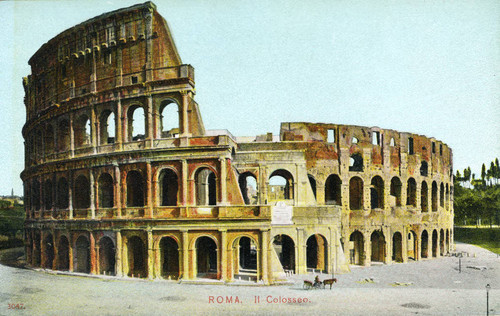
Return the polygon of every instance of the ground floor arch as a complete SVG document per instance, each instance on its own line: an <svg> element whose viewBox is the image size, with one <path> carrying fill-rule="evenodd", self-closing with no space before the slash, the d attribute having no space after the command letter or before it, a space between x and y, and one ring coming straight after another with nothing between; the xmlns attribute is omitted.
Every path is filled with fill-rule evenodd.
<svg viewBox="0 0 500 316"><path fill-rule="evenodd" d="M258 261L258 252L257 243L251 238L246 236L242 236L234 241L233 247L234 251L233 256L234 256L233 265L233 279L241 279L253 281L257 281Z"/></svg>
<svg viewBox="0 0 500 316"><path fill-rule="evenodd" d="M273 247L275 251L284 270L293 271L291 272L295 273L295 244L292 238L285 234L281 234L274 237L273 242Z"/></svg>
<svg viewBox="0 0 500 316"><path fill-rule="evenodd" d="M307 239L306 246L306 264L308 269L319 270L325 272L327 271L328 264L327 247L327 241L322 235L318 234L314 234Z"/></svg>
<svg viewBox="0 0 500 316"><path fill-rule="evenodd" d="M432 237L432 255L433 257L437 257L438 251L438 234L436 230L433 230Z"/></svg>
<svg viewBox="0 0 500 316"><path fill-rule="evenodd" d="M400 232L396 232L393 234L392 243L392 260L396 262L403 262L403 242L402 235Z"/></svg>
<svg viewBox="0 0 500 316"><path fill-rule="evenodd" d="M61 236L59 240L58 248L57 269L65 271L65 270L69 270L69 244L68 240L66 236Z"/></svg>
<svg viewBox="0 0 500 316"><path fill-rule="evenodd" d="M382 232L380 231L374 231L372 234L370 239L371 243L371 261L374 262L384 262L385 254L385 238Z"/></svg>
<svg viewBox="0 0 500 316"><path fill-rule="evenodd" d="M408 259L417 260L418 260L418 238L416 233L412 230L408 231L407 246Z"/></svg>
<svg viewBox="0 0 500 316"><path fill-rule="evenodd" d="M179 271L179 246L177 242L174 238L170 237L163 237L160 242L159 248L160 252L161 277L167 279L178 279L180 274Z"/></svg>
<svg viewBox="0 0 500 316"><path fill-rule="evenodd" d="M148 276L147 271L147 263L146 261L147 257L146 248L143 241L139 236L133 236L128 239L127 248L128 258L128 276L133 277L144 278Z"/></svg>
<svg viewBox="0 0 500 316"><path fill-rule="evenodd" d="M421 258L428 258L428 234L426 230L423 230L421 236Z"/></svg>
<svg viewBox="0 0 500 316"><path fill-rule="evenodd" d="M445 253L445 234L443 229L441 229L440 232L439 244L440 244L440 254L442 257Z"/></svg>
<svg viewBox="0 0 500 316"><path fill-rule="evenodd" d="M359 265L363 265L365 261L364 246L364 238L362 233L358 231L354 231L350 236L349 240L350 242L350 256L349 254L351 264Z"/></svg>
<svg viewBox="0 0 500 316"><path fill-rule="evenodd" d="M115 275L115 247L113 242L110 237L105 236L100 239L99 244L99 273L107 275Z"/></svg>
<svg viewBox="0 0 500 316"><path fill-rule="evenodd" d="M205 236L201 236L196 241L196 276L199 278L203 278L218 279L218 251L216 242L212 238Z"/></svg>
<svg viewBox="0 0 500 316"><path fill-rule="evenodd" d="M43 267L47 269L52 269L53 267L55 252L53 241L53 235L51 234L47 234L44 239L44 258Z"/></svg>
<svg viewBox="0 0 500 316"><path fill-rule="evenodd" d="M76 247L74 263L74 271L84 273L90 273L90 246L89 241L86 236L81 235L76 241L75 245Z"/></svg>

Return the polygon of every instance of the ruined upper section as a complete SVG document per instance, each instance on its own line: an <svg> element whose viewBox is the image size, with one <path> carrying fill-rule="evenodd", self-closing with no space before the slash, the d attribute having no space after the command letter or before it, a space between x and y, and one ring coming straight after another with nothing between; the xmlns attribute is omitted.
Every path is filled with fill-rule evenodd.
<svg viewBox="0 0 500 316"><path fill-rule="evenodd" d="M64 31L43 45L29 60L32 73L23 80L26 95L25 100L28 120L45 113L52 107L75 98L123 86L147 83L151 81L183 79L189 80L194 87L194 69L188 65L183 66L166 22L158 13L154 4L147 2L97 16Z"/></svg>

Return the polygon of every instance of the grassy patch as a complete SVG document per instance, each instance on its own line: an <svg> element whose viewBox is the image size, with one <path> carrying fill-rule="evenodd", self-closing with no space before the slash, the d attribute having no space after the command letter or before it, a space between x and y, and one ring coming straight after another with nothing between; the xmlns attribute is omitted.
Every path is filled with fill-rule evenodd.
<svg viewBox="0 0 500 316"><path fill-rule="evenodd" d="M486 249L491 251L497 254L500 254L500 228L482 228L460 227L455 227L454 232L455 240L461 242L472 244Z"/></svg>

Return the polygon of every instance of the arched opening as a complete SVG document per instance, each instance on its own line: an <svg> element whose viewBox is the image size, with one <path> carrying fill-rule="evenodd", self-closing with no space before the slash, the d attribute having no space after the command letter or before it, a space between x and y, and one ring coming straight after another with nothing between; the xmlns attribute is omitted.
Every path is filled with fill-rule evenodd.
<svg viewBox="0 0 500 316"><path fill-rule="evenodd" d="M446 233L446 253L450 253L449 252L451 248L450 247L451 243L450 236L450 232L447 228Z"/></svg>
<svg viewBox="0 0 500 316"><path fill-rule="evenodd" d="M110 208L114 206L114 193L113 180L111 175L107 173L100 174L98 181L98 186L99 204L99 208Z"/></svg>
<svg viewBox="0 0 500 316"><path fill-rule="evenodd" d="M217 246L215 241L208 237L204 236L197 239L196 243L197 273L197 278L203 278L218 279L218 273Z"/></svg>
<svg viewBox="0 0 500 316"><path fill-rule="evenodd" d="M234 278L247 280L250 281L257 281L257 246L251 238L243 236L235 241L236 245L234 245L235 250L234 257Z"/></svg>
<svg viewBox="0 0 500 316"><path fill-rule="evenodd" d="M115 275L115 247L113 242L110 237L105 236L100 239L99 244L99 273L106 275Z"/></svg>
<svg viewBox="0 0 500 316"><path fill-rule="evenodd" d="M44 182L43 192L44 194L44 209L48 210L52 209L53 205L53 185L51 180L49 179Z"/></svg>
<svg viewBox="0 0 500 316"><path fill-rule="evenodd" d="M342 193L341 195L342 182L339 176L334 174L331 174L327 179L325 183L325 203L328 205L342 205L342 198L341 200Z"/></svg>
<svg viewBox="0 0 500 316"><path fill-rule="evenodd" d="M363 180L358 177L354 177L350 179L349 186L349 196L350 210L361 210L363 207Z"/></svg>
<svg viewBox="0 0 500 316"><path fill-rule="evenodd" d="M58 180L57 189L57 208L62 209L66 209L68 208L69 200L69 187L66 178L63 177Z"/></svg>
<svg viewBox="0 0 500 316"><path fill-rule="evenodd" d="M427 184L424 180L422 183L421 190L421 211L424 212L428 212L428 189Z"/></svg>
<svg viewBox="0 0 500 316"><path fill-rule="evenodd" d="M74 260L74 270L77 272L86 273L90 273L90 245L88 239L83 235L77 238L76 245L76 260Z"/></svg>
<svg viewBox="0 0 500 316"><path fill-rule="evenodd" d="M32 183L32 200L31 204L35 211L36 209L36 211L40 210L41 203L40 198L40 183L36 178Z"/></svg>
<svg viewBox="0 0 500 316"><path fill-rule="evenodd" d="M408 256L409 259L417 260L418 258L418 243L417 245L418 240L417 235L414 231L410 231L408 234L407 248Z"/></svg>
<svg viewBox="0 0 500 316"><path fill-rule="evenodd" d="M145 132L146 128L145 123L145 116L144 109L139 106L133 106L129 108L127 115L128 119L128 141L137 141L145 139Z"/></svg>
<svg viewBox="0 0 500 316"><path fill-rule="evenodd" d="M78 117L75 121L74 126L74 143L76 148L83 147L87 146L91 144L91 125L89 117L87 115L83 114Z"/></svg>
<svg viewBox="0 0 500 316"><path fill-rule="evenodd" d="M437 257L438 249L438 234L436 230L433 230L432 237L432 255L433 257Z"/></svg>
<svg viewBox="0 0 500 316"><path fill-rule="evenodd" d="M392 260L396 262L403 262L402 240L402 236L401 233L397 232L393 234L392 247Z"/></svg>
<svg viewBox="0 0 500 316"><path fill-rule="evenodd" d="M306 255L306 259L307 269L320 270L325 273L327 272L328 263L327 260L328 256L327 255L327 241L322 235L317 234L310 236L307 240L306 244L307 248Z"/></svg>
<svg viewBox="0 0 500 316"><path fill-rule="evenodd" d="M423 176L427 176L428 174L428 163L426 161L422 161L421 164L420 171L420 175Z"/></svg>
<svg viewBox="0 0 500 316"><path fill-rule="evenodd" d="M445 206L446 210L449 210L450 200L449 187L447 183L446 185L446 204Z"/></svg>
<svg viewBox="0 0 500 316"><path fill-rule="evenodd" d="M43 267L47 269L51 269L53 268L54 258L55 253L54 250L53 238L52 234L49 234L45 236L44 241L44 252L45 262L43 263Z"/></svg>
<svg viewBox="0 0 500 316"><path fill-rule="evenodd" d="M444 207L444 198L445 192L444 185L445 184L441 183L440 188L440 205L443 209Z"/></svg>
<svg viewBox="0 0 500 316"><path fill-rule="evenodd" d="M313 194L316 200L316 190L317 192L316 185L316 181L314 177L312 175L308 174L308 177L309 183L311 187Z"/></svg>
<svg viewBox="0 0 500 316"><path fill-rule="evenodd" d="M169 237L163 237L160 242L161 266L161 276L166 279L178 279L179 275L179 255L178 244L173 238Z"/></svg>
<svg viewBox="0 0 500 316"><path fill-rule="evenodd" d="M273 240L273 247L285 272L288 271L295 273L295 247L294 242L289 236L285 235L276 235Z"/></svg>
<svg viewBox="0 0 500 316"><path fill-rule="evenodd" d="M60 270L64 271L69 270L69 244L68 240L65 236L61 236L59 240L58 253L58 258L57 262L58 264L57 269Z"/></svg>
<svg viewBox="0 0 500 316"><path fill-rule="evenodd" d="M385 238L382 232L380 231L374 231L371 236L371 261L374 262L384 262L385 254Z"/></svg>
<svg viewBox="0 0 500 316"><path fill-rule="evenodd" d="M90 185L88 180L86 176L81 175L76 178L74 187L73 196L73 204L76 209L85 209L90 207Z"/></svg>
<svg viewBox="0 0 500 316"><path fill-rule="evenodd" d="M57 150L60 152L64 152L69 150L70 148L70 135L69 124L67 120L62 120L58 122L57 135Z"/></svg>
<svg viewBox="0 0 500 316"><path fill-rule="evenodd" d="M258 203L258 199L257 182L256 178L253 174L249 172L244 173L240 174L238 180L241 193L243 198L246 205L254 205Z"/></svg>
<svg viewBox="0 0 500 316"><path fill-rule="evenodd" d="M384 182L380 176L376 176L372 178L370 191L371 195L371 209L380 208L380 209L384 208Z"/></svg>
<svg viewBox="0 0 500 316"><path fill-rule="evenodd" d="M363 159L361 154L355 153L357 154L353 154L350 156L349 171L360 172L364 171L363 170Z"/></svg>
<svg viewBox="0 0 500 316"><path fill-rule="evenodd" d="M350 263L356 265L360 265L364 264L364 238L362 233L358 231L354 231L350 236Z"/></svg>
<svg viewBox="0 0 500 316"><path fill-rule="evenodd" d="M161 136L161 138L165 138L178 137L180 132L179 129L179 109L178 105L174 102L170 101L163 101L160 107Z"/></svg>
<svg viewBox="0 0 500 316"><path fill-rule="evenodd" d="M434 180L432 183L432 196L431 194L432 210L433 212L437 212L438 208L438 193L437 184Z"/></svg>
<svg viewBox="0 0 500 316"><path fill-rule="evenodd" d="M290 200L294 199L294 183L293 177L289 171L282 169L280 169L273 172L269 178L269 195L268 199L271 201Z"/></svg>
<svg viewBox="0 0 500 316"><path fill-rule="evenodd" d="M444 231L442 228L440 231L440 254L442 257L445 253L445 236Z"/></svg>
<svg viewBox="0 0 500 316"><path fill-rule="evenodd" d="M102 145L111 144L115 143L115 117L114 113L108 110L102 113L100 119L100 124L99 143Z"/></svg>
<svg viewBox="0 0 500 316"><path fill-rule="evenodd" d="M423 230L423 231L421 235L421 258L428 258L428 234L426 230Z"/></svg>
<svg viewBox="0 0 500 316"><path fill-rule="evenodd" d="M128 171L126 180L127 184L127 207L140 207L144 206L145 199L144 180L142 175L139 171L133 170L129 172Z"/></svg>
<svg viewBox="0 0 500 316"><path fill-rule="evenodd" d="M397 177L393 177L391 180L390 194L393 198L395 201L395 206L401 206L401 192L402 184L399 178Z"/></svg>
<svg viewBox="0 0 500 316"><path fill-rule="evenodd" d="M48 125L45 127L44 136L44 140L45 152L46 154L55 152L54 151L54 131L52 125Z"/></svg>
<svg viewBox="0 0 500 316"><path fill-rule="evenodd" d="M161 206L177 206L178 194L178 179L177 175L173 170L169 169L165 169L161 171L159 179L160 185L160 196Z"/></svg>
<svg viewBox="0 0 500 316"><path fill-rule="evenodd" d="M197 205L217 205L217 192L216 179L215 175L213 171L207 168L202 168L197 171L195 175L196 193L196 199Z"/></svg>
<svg viewBox="0 0 500 316"><path fill-rule="evenodd" d="M33 259L32 257L33 266L38 267L40 266L41 262L41 238L39 230L34 232L33 241Z"/></svg>
<svg viewBox="0 0 500 316"><path fill-rule="evenodd" d="M133 236L128 239L127 249L128 251L128 261L129 267L128 276L130 277L147 278L147 263L146 259L147 257L146 248L141 238L137 236Z"/></svg>
<svg viewBox="0 0 500 316"><path fill-rule="evenodd" d="M406 204L409 206L413 206L416 207L417 205L417 201L416 197L417 191L416 183L415 179L411 178L409 178L407 182L407 200Z"/></svg>

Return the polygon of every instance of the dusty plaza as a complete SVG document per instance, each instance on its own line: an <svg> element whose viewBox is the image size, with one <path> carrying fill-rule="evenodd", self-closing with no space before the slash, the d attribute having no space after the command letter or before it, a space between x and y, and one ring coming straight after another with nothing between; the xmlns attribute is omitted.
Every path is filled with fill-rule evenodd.
<svg viewBox="0 0 500 316"><path fill-rule="evenodd" d="M195 101L195 67L182 61L169 26L151 1L101 14L75 25L48 39L28 61L31 70L23 79L26 120L22 130L25 158L21 177L24 188L24 248L0 253L0 262L14 262L15 267L0 265L2 307L0 314L53 315L249 314L432 315L484 315L488 301L490 315L500 312L497 289L500 278L500 258L492 252L467 244L455 244L453 153L445 141L408 131L335 123L281 122L278 135L265 131L255 136L236 136L226 129L206 129L203 118L211 108Z"/></svg>

